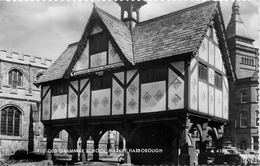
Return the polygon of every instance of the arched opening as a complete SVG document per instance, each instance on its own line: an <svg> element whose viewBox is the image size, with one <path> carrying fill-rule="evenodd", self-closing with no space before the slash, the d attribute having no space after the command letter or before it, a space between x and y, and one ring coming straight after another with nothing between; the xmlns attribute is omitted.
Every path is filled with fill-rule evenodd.
<svg viewBox="0 0 260 166"><path fill-rule="evenodd" d="M131 158L132 163L135 164L139 165L144 164L177 164L178 152L178 144L179 140L177 135L175 131L166 123L156 122L152 122L154 123L139 124L140 126L141 127L137 126L138 129L136 130L128 144L128 151L130 152Z"/></svg>
<svg viewBox="0 0 260 166"><path fill-rule="evenodd" d="M124 152L126 148L126 140L122 134L117 130L113 129L115 128L111 128L106 130L100 131L100 138L98 141L98 149L95 149L94 145L95 141L95 139L91 136L88 137L87 143L87 147L86 152L87 152L88 160L95 160L94 155L93 157L94 152L98 152L99 158L100 160L105 161L112 158L116 161L117 161L117 158L124 155Z"/></svg>
<svg viewBox="0 0 260 166"><path fill-rule="evenodd" d="M14 136L20 136L21 130L21 119L22 115L20 110L13 106L6 106L8 107L4 107L1 111L1 132L0 130L1 135Z"/></svg>

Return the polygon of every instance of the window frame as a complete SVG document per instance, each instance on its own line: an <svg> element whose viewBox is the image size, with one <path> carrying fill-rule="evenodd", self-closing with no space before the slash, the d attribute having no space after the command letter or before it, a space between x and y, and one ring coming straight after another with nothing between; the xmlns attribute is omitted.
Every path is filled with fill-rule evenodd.
<svg viewBox="0 0 260 166"><path fill-rule="evenodd" d="M13 106L5 106L1 111L0 117L1 121L0 126L0 135L10 136L14 136L17 137L21 136L22 125L22 112L20 110ZM6 113L5 118L4 116L5 120L4 125L3 123L3 111L7 112ZM9 121L10 119L12 120L11 123L11 128L8 126L10 125ZM2 132L3 124L5 127L5 131L3 131ZM17 121L16 116L17 114L15 113L18 113L18 124ZM10 117L9 113L10 115L10 109L12 110L11 115ZM10 134L9 135L10 131L9 133L10 128L12 133Z"/></svg>
<svg viewBox="0 0 260 166"><path fill-rule="evenodd" d="M112 86L112 76L113 75L109 74L107 75L106 75L94 77L91 80L91 89L94 90L104 89L111 88Z"/></svg>
<svg viewBox="0 0 260 166"><path fill-rule="evenodd" d="M165 81L167 77L167 68L163 66L162 67L160 66L161 67L156 67L145 69L142 70L140 74L140 83L143 84L148 83L161 81Z"/></svg>
<svg viewBox="0 0 260 166"><path fill-rule="evenodd" d="M215 73L215 78L214 83L215 81L215 87L218 87L216 88L222 89L222 75L220 73L216 72Z"/></svg>
<svg viewBox="0 0 260 166"><path fill-rule="evenodd" d="M248 99L247 90L241 90L240 93L240 102L243 103L247 103L248 101ZM247 93L243 95L243 92ZM242 99L247 99L245 101Z"/></svg>
<svg viewBox="0 0 260 166"><path fill-rule="evenodd" d="M204 65L206 64L200 63L199 62L198 69L198 78L201 80L208 81L208 66Z"/></svg>
<svg viewBox="0 0 260 166"><path fill-rule="evenodd" d="M92 56L92 55L107 51L108 49L108 35L106 33L102 32L100 33L94 34L90 36L89 37L89 55ZM103 39L105 39L103 47L99 48L100 49L95 50L93 44L101 43L98 41L103 41ZM102 39L97 39L100 37ZM95 42L97 43L92 43ZM97 47L96 45L95 47Z"/></svg>
<svg viewBox="0 0 260 166"><path fill-rule="evenodd" d="M16 69L12 69L8 71L8 85L10 85L12 89L17 89L17 87L22 87L23 85L23 74L20 70Z"/></svg>
<svg viewBox="0 0 260 166"><path fill-rule="evenodd" d="M61 95L68 94L68 83L64 82L66 83L59 82L55 82L57 83L53 83L51 86L51 92L52 96L56 96Z"/></svg>
<svg viewBox="0 0 260 166"><path fill-rule="evenodd" d="M248 126L248 115L247 111L240 111L239 115L240 127L241 128L249 127Z"/></svg>

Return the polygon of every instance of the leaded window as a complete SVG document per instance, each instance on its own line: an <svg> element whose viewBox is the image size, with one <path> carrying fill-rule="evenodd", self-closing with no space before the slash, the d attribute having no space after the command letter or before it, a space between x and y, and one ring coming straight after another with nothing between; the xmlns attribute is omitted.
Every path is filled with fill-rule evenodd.
<svg viewBox="0 0 260 166"><path fill-rule="evenodd" d="M18 136L20 135L21 117L21 113L17 108L10 106L11 107L7 107L1 110L1 135Z"/></svg>

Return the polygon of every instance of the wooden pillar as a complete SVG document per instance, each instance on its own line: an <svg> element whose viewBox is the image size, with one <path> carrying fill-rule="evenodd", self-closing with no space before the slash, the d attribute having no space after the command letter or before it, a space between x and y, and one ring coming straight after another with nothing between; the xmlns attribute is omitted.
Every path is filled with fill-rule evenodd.
<svg viewBox="0 0 260 166"><path fill-rule="evenodd" d="M194 148L192 145L192 143L188 135L189 132L188 131L190 125L190 121L187 117L185 124L184 123L185 129L184 127L182 131L181 129L181 132L179 136L180 143L180 147L179 164L182 165L193 165L193 162Z"/></svg>
<svg viewBox="0 0 260 166"><path fill-rule="evenodd" d="M81 134L81 160L83 163L87 161L87 152L86 154L87 146L87 140L86 133L85 132Z"/></svg>
<svg viewBox="0 0 260 166"><path fill-rule="evenodd" d="M74 162L78 161L78 154L77 147L77 143L79 136L75 134L76 135L71 135L73 134L69 135L68 145L68 149L71 150L70 156L71 154L72 156L72 161Z"/></svg>
<svg viewBox="0 0 260 166"><path fill-rule="evenodd" d="M98 150L99 146L99 139L92 138L94 139L94 148L93 157L93 161L99 161L99 154Z"/></svg>
<svg viewBox="0 0 260 166"><path fill-rule="evenodd" d="M53 152L52 154L53 150L53 138L54 140L53 133L51 131L51 127L44 126L46 127L47 137L47 144L45 156L46 160L52 160Z"/></svg>
<svg viewBox="0 0 260 166"><path fill-rule="evenodd" d="M206 146L206 142L207 132L208 122L204 123L200 126L202 126L201 129L201 133L200 148L200 152L198 156L198 164L207 164L207 159Z"/></svg>

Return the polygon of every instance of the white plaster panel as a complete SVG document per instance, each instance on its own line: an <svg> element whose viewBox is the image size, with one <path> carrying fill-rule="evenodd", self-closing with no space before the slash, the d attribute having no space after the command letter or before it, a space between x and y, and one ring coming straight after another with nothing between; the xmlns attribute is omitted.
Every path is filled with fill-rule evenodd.
<svg viewBox="0 0 260 166"><path fill-rule="evenodd" d="M214 85L215 75L215 71L213 69L209 68L208 69L208 82L213 85Z"/></svg>
<svg viewBox="0 0 260 166"><path fill-rule="evenodd" d="M82 90L82 89L88 81L90 79L83 79L81 80L80 81L80 90Z"/></svg>
<svg viewBox="0 0 260 166"><path fill-rule="evenodd" d="M51 86L45 86L41 89L43 89L42 94L44 96L49 88Z"/></svg>
<svg viewBox="0 0 260 166"><path fill-rule="evenodd" d="M124 102L123 103L124 92L123 88L113 79L113 83L112 96L112 115L118 115L123 114Z"/></svg>
<svg viewBox="0 0 260 166"><path fill-rule="evenodd" d="M190 65L191 71L197 63L197 60L194 58L193 58L190 63Z"/></svg>
<svg viewBox="0 0 260 166"><path fill-rule="evenodd" d="M88 43L87 41L86 46L83 51L75 65L73 69L73 71L78 71L82 70L89 69L89 41Z"/></svg>
<svg viewBox="0 0 260 166"><path fill-rule="evenodd" d="M128 87L126 93L127 93L126 112L128 114L138 113L139 112L138 107L139 109L139 74L137 74L137 75L130 85ZM132 75L132 72L129 73Z"/></svg>
<svg viewBox="0 0 260 166"><path fill-rule="evenodd" d="M91 59L90 57L91 63L91 68L96 67L102 66L106 65L107 61L107 52L105 52L107 51L91 55Z"/></svg>
<svg viewBox="0 0 260 166"><path fill-rule="evenodd" d="M78 90L78 81L73 81L69 83L76 89L77 92Z"/></svg>
<svg viewBox="0 0 260 166"><path fill-rule="evenodd" d="M67 95L59 95L61 96L56 96L52 97L52 115L51 119L63 119L67 117Z"/></svg>
<svg viewBox="0 0 260 166"><path fill-rule="evenodd" d="M88 84L85 89L84 89L80 95L80 117L84 117L89 116L90 112L90 84Z"/></svg>
<svg viewBox="0 0 260 166"><path fill-rule="evenodd" d="M142 84L141 87L141 113L153 112L164 111L166 110L166 93L165 95L166 89L166 83L165 81L161 81L159 82L150 83Z"/></svg>
<svg viewBox="0 0 260 166"><path fill-rule="evenodd" d="M179 61L181 62L175 62L170 64L175 68L181 73L184 75L185 74L184 65L184 61Z"/></svg>
<svg viewBox="0 0 260 166"><path fill-rule="evenodd" d="M225 82L223 78L223 83L222 88L223 86L222 90L223 88L223 117L224 119L228 119L229 117L228 118L229 112L229 103L228 105L229 101L228 91L227 87L228 89L228 85L225 85Z"/></svg>
<svg viewBox="0 0 260 166"><path fill-rule="evenodd" d="M91 116L95 116L110 115L110 104L111 106L110 91L112 90L108 89L104 89L102 90L98 90L92 91L91 108Z"/></svg>
<svg viewBox="0 0 260 166"><path fill-rule="evenodd" d="M214 87L210 86L209 87L209 94L208 98L209 108L209 114L213 116L216 114L214 114L215 104L214 106L215 102L214 97L215 99L214 91Z"/></svg>
<svg viewBox="0 0 260 166"><path fill-rule="evenodd" d="M190 75L190 79L189 83L190 83L189 87L190 91L189 102L190 108L194 110L198 110L198 94L197 96L198 90L198 66L196 66L195 65L194 70L191 71Z"/></svg>
<svg viewBox="0 0 260 166"><path fill-rule="evenodd" d="M213 29L213 38L214 42L218 43L218 38L217 40L216 31L214 27Z"/></svg>
<svg viewBox="0 0 260 166"><path fill-rule="evenodd" d="M215 67L220 70L222 71L223 65L222 56L220 51L218 47L215 47Z"/></svg>
<svg viewBox="0 0 260 166"><path fill-rule="evenodd" d="M219 90L215 88L215 116L218 117L222 118L223 113L222 106L223 102L222 104L222 91Z"/></svg>
<svg viewBox="0 0 260 166"><path fill-rule="evenodd" d="M114 49L111 43L112 42L109 42L109 64L118 63L116 62L121 62L122 61L117 53L116 54L115 47Z"/></svg>
<svg viewBox="0 0 260 166"><path fill-rule="evenodd" d="M50 99L51 90L50 90L45 97L42 102L42 120L50 120L50 109L51 97Z"/></svg>
<svg viewBox="0 0 260 166"><path fill-rule="evenodd" d="M68 111L69 109L68 113L68 117L70 118L73 118L78 116L78 97L77 95L71 87L69 87L69 104Z"/></svg>
<svg viewBox="0 0 260 166"><path fill-rule="evenodd" d="M199 49L199 57L207 62L208 62L208 40L205 36L202 43Z"/></svg>
<svg viewBox="0 0 260 166"><path fill-rule="evenodd" d="M215 60L215 51L214 44L212 42L208 41L208 45L209 49L208 47L209 51L209 63L214 66Z"/></svg>
<svg viewBox="0 0 260 166"><path fill-rule="evenodd" d="M99 26L96 22L94 26L92 29L90 34L92 35L98 33L102 32L103 31L101 27L100 28L100 24Z"/></svg>
<svg viewBox="0 0 260 166"><path fill-rule="evenodd" d="M201 81L199 81L199 111L205 113L209 114L208 113L208 85L205 83Z"/></svg>
<svg viewBox="0 0 260 166"><path fill-rule="evenodd" d="M129 82L133 76L136 72L138 70L129 70L131 71L127 71L127 83L129 83Z"/></svg>
<svg viewBox="0 0 260 166"><path fill-rule="evenodd" d="M171 109L179 109L184 108L184 80L181 78L170 69L167 70L169 70L169 74L168 91L168 96L169 94L168 101L168 108Z"/></svg>
<svg viewBox="0 0 260 166"><path fill-rule="evenodd" d="M123 85L124 83L124 72L121 72L113 74L120 80Z"/></svg>

